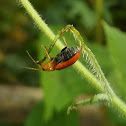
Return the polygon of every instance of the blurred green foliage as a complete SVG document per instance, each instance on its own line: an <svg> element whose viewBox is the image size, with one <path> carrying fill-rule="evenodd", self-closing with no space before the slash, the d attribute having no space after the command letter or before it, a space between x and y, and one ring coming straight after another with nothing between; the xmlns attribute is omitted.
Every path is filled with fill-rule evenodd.
<svg viewBox="0 0 126 126"><path fill-rule="evenodd" d="M48 49L49 45L49 41L47 37L42 33L41 34L37 27L30 18L25 11L18 3L12 0L0 1L0 80L1 84L23 84L29 86L37 86L41 85L45 95L44 100L37 105L29 116L26 122L25 126L35 125L39 126L43 124L44 126L49 125L79 125L79 121L77 113L73 113L68 116L66 114L67 107L81 94L90 95L96 93L96 91L85 79L70 66L69 68L59 71L49 72L45 72L41 71L39 72L22 69L20 66L36 67L29 58L25 52L27 49L33 57L37 60L43 58L44 54L44 51L41 47L41 45L45 45ZM80 32L89 48L90 48L95 55L105 75L109 81L116 92L125 101L126 92L126 88L125 84L126 80L125 76L126 74L126 70L125 66L126 60L125 55L126 53L125 48L126 34L115 28L108 25L104 24L104 30L101 26L102 36L103 41L99 46L96 36L102 37L97 32L97 25L100 25L98 22L96 17L100 16L100 23L103 19L109 24L119 28L124 31L126 31L126 0L103 0L103 5L101 15L98 15L95 0L53 0L44 1L36 0L29 0L33 5L41 16L49 26L53 26L52 29L57 35L57 32L67 24L73 24ZM112 111L110 110L106 110L106 114L104 118L105 121L109 120L109 124L124 126L126 125L125 121ZM70 46L77 45L72 37L69 33L65 33L65 36L69 47ZM59 51L55 46L52 52L50 53L53 58ZM80 59L88 68L88 66L81 55ZM0 125L5 125L5 123L0 123ZM104 110L102 113L104 114ZM10 124L6 124L9 126Z"/></svg>
<svg viewBox="0 0 126 126"><path fill-rule="evenodd" d="M75 126L79 125L79 117L77 113L73 112L72 112L70 116L66 116L66 111L61 111L57 113L56 111L54 115L50 120L46 121L48 120L44 120L44 114L45 110L44 112L43 102L42 101L38 104L37 104L33 111L31 113L27 121L26 122L25 126L42 126L40 125L48 126L53 125L51 126L56 126L60 125L62 126L66 125L64 126L68 126L70 125Z"/></svg>
<svg viewBox="0 0 126 126"><path fill-rule="evenodd" d="M126 74L125 66L126 60L125 56L126 52L125 48L126 46L126 33L121 32L120 30L112 27L110 27L106 24L104 24L105 31L106 35L107 42L108 44L108 48L110 52L110 55L114 65L115 69L116 79L115 83L112 84L116 85L116 89L121 89L117 91L119 92L119 93L125 100L126 94L125 88L126 86L125 84L126 80L125 76Z"/></svg>
<svg viewBox="0 0 126 126"><path fill-rule="evenodd" d="M125 74L126 76L125 64L126 60L125 56L126 52L125 48L126 42L125 44L126 38L126 33L125 33L114 27L111 27L104 22L103 22L105 33L106 38L108 46L109 52L111 59L114 69L114 71L113 75L115 75L114 79L113 77L112 87L114 87L115 92L120 96L123 101L125 101L126 99L126 91L125 93L126 88L125 81L126 81ZM116 115L114 118L114 120L112 119L113 117L114 116L109 117L114 121L115 121L116 119L117 125L126 125L125 118L120 119L119 117L118 119ZM111 114L113 115L113 113L109 113L111 116Z"/></svg>

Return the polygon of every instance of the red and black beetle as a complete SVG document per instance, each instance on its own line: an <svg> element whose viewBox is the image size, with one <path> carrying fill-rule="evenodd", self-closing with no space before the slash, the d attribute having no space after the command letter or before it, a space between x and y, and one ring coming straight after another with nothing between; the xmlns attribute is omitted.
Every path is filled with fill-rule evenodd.
<svg viewBox="0 0 126 126"><path fill-rule="evenodd" d="M77 46L71 47L67 48L69 47L65 47L61 50L62 51L55 56L57 57L52 58L50 57L46 48L42 45L42 48L44 48L46 52L46 57L48 61L47 63L45 62L40 62L40 63L34 60L28 52L27 52L29 56L35 64L39 65L40 67L41 65L42 70L47 71L49 71L60 70L70 66L76 62L79 58L81 53L82 47ZM24 68L35 70L41 70L39 69L27 67Z"/></svg>
<svg viewBox="0 0 126 126"><path fill-rule="evenodd" d="M53 61L49 60L51 61L48 61L48 63L45 63L43 62L40 64L42 69L46 71L51 71L63 69L67 67L68 67L76 62L80 56L81 51L81 47L75 46L74 47L66 48L68 47L63 48L60 53L56 55L57 56L53 58Z"/></svg>
<svg viewBox="0 0 126 126"><path fill-rule="evenodd" d="M66 45L67 46L63 48L60 53L59 53L55 56L57 57L51 58L49 54L50 52L46 47L42 45L42 47L45 51L46 52L45 55L44 59L43 59L40 61L35 61L32 57L28 52L27 50L27 52L29 56L35 64L40 66L42 69L42 70L47 71L51 71L64 69L64 68L68 67L76 62L79 58L81 53L82 47L83 46L78 47L80 46L69 47L68 49L67 44L65 38L63 34L63 32L67 32L70 28L71 26L72 28L72 25L68 25L65 29L64 27L55 38L53 43L54 44L50 46L51 48L51 50L57 40L60 34L61 34ZM40 69L33 68L27 67L24 68L35 70L40 70ZM44 63L45 59L47 59L47 64L45 61Z"/></svg>

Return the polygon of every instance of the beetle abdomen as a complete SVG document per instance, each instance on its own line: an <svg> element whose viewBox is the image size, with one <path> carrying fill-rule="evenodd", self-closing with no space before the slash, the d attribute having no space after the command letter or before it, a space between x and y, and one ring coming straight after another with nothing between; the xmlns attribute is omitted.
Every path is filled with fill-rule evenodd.
<svg viewBox="0 0 126 126"><path fill-rule="evenodd" d="M56 63L56 65L63 62L68 61L70 59L76 54L80 51L80 47L76 46L74 47L66 48L66 47L61 50L61 53L57 54L54 60Z"/></svg>
<svg viewBox="0 0 126 126"><path fill-rule="evenodd" d="M55 69L58 70L65 68L71 65L77 61L79 57L81 52L81 48L76 46L74 47L66 48L66 47L60 51L62 52L60 53L56 56L54 60L56 64Z"/></svg>

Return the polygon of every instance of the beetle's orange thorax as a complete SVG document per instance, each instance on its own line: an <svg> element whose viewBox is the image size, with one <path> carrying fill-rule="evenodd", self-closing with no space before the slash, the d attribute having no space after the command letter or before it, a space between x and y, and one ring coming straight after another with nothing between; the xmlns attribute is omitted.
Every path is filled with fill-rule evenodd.
<svg viewBox="0 0 126 126"><path fill-rule="evenodd" d="M48 61L48 63L43 62L42 61L41 66L44 71L54 71L55 69L55 65L56 65L55 61L51 62L52 61Z"/></svg>

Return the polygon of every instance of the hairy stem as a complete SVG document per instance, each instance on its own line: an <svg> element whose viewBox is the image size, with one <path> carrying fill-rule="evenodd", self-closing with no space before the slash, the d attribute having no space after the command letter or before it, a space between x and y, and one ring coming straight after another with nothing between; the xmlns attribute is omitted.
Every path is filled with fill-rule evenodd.
<svg viewBox="0 0 126 126"><path fill-rule="evenodd" d="M109 99L107 95L103 94L99 94L95 95L92 97L88 99L79 101L80 102L75 103L76 106L82 105L93 104L98 103L100 102L98 101L103 102L109 101Z"/></svg>
<svg viewBox="0 0 126 126"><path fill-rule="evenodd" d="M75 103L74 103L68 108L67 113L68 114L69 114L71 110L75 109L79 106L86 105L95 104L100 102L101 103L108 103L109 101L109 99L107 95L105 94L96 94L98 95L94 95L93 97L87 99L81 100Z"/></svg>

